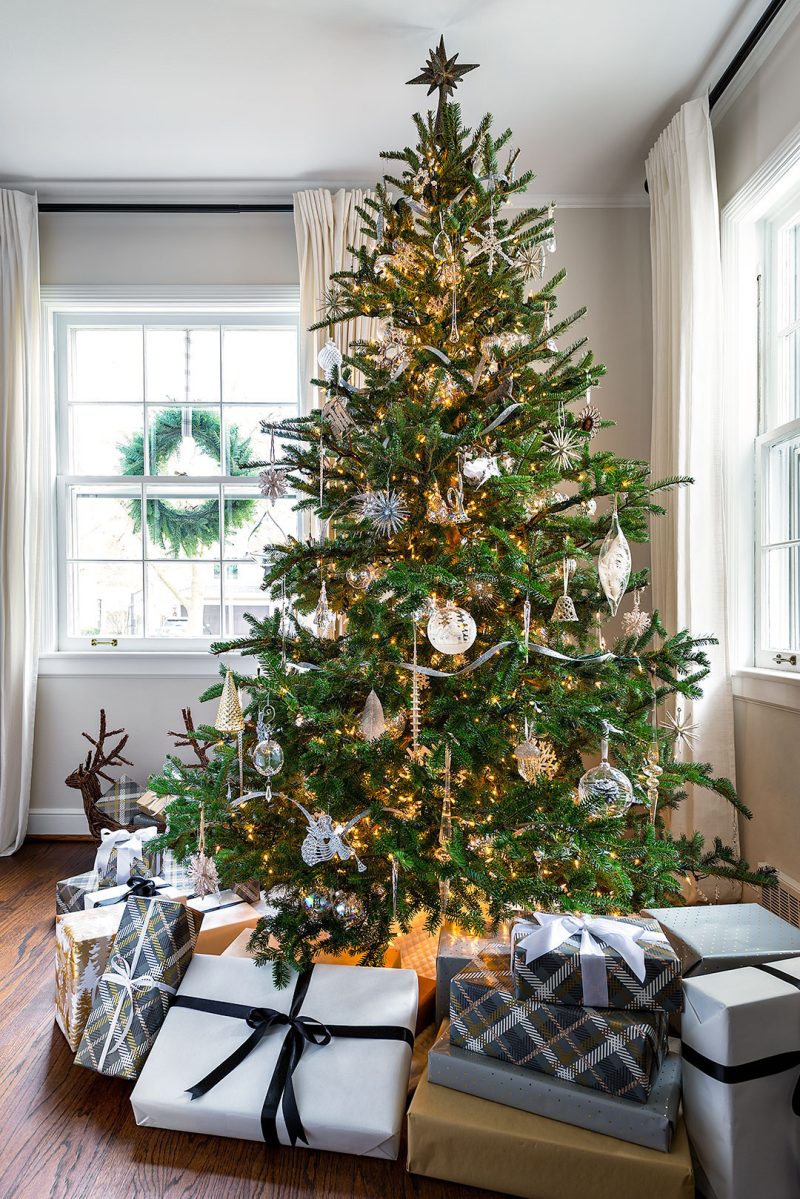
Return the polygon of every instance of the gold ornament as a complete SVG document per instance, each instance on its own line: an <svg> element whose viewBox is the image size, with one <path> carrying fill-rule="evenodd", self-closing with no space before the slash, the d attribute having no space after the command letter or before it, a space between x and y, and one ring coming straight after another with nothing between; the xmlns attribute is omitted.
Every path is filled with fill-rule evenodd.
<svg viewBox="0 0 800 1199"><path fill-rule="evenodd" d="M244 730L245 724L238 693L233 677L232 672L228 669L225 679L214 726L218 731L224 734L241 734Z"/></svg>
<svg viewBox="0 0 800 1199"><path fill-rule="evenodd" d="M525 740L515 747L513 754L516 760L518 772L525 781L531 783L535 782L541 777L553 779L558 771L559 765L555 752L551 744L547 740L534 738L529 731L527 718L525 724Z"/></svg>

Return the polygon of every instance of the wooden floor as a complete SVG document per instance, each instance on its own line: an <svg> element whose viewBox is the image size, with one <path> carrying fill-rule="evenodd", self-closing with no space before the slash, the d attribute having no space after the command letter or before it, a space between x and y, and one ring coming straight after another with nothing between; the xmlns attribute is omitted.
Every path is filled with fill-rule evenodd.
<svg viewBox="0 0 800 1199"><path fill-rule="evenodd" d="M402 1160L396 1163L300 1149L269 1150L255 1143L136 1128L128 1098L134 1084L106 1078L72 1064L72 1053L53 1020L54 970L54 881L91 867L93 848L85 843L39 842L26 844L15 857L0 859L0 1199L189 1199L249 1199L256 1196L293 1199L493 1199L488 1193L407 1175Z"/></svg>

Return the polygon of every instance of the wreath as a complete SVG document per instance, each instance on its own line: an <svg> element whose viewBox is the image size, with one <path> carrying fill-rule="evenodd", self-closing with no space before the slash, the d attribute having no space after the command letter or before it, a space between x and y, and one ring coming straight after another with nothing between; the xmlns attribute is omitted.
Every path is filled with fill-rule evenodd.
<svg viewBox="0 0 800 1199"><path fill-rule="evenodd" d="M155 496L149 496L147 518L151 536L175 557L182 549L188 557L195 557L200 548L212 544L219 536L219 511L217 498L201 501L190 507L178 507L173 503ZM160 474L179 447L183 436L183 405L162 409L151 426L151 473ZM218 465L221 461L221 426L219 413L204 409L191 409L191 435L196 444ZM237 426L230 426L227 435L227 456L230 476L246 475L251 452L250 440L240 435ZM145 468L144 433L137 433L118 447L122 461L122 475L142 477ZM229 528L240 529L251 518L255 499L237 499L230 503L225 522ZM128 502L128 508L136 533L140 532L142 523L141 500L135 499Z"/></svg>

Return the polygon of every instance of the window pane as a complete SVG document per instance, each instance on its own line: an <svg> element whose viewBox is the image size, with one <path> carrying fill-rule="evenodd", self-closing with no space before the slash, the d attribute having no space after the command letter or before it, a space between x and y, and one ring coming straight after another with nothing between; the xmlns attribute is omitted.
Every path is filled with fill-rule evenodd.
<svg viewBox="0 0 800 1199"><path fill-rule="evenodd" d="M79 402L95 401L108 402L134 402L142 400L142 331L140 327L133 326L124 328L74 328L72 332L72 383L70 399Z"/></svg>
<svg viewBox="0 0 800 1199"><path fill-rule="evenodd" d="M232 474L244 473L257 475L261 468L255 467L245 470L241 468L248 462L269 461L270 447L270 435L261 433L261 420L276 422L297 415L297 407L288 405L283 406L225 405L224 418L228 432L229 444L233 451L232 469L228 468L227 473ZM276 460L281 461L284 444L282 440L276 435L275 444Z"/></svg>
<svg viewBox="0 0 800 1199"><path fill-rule="evenodd" d="M73 474L111 475L141 473L143 448L142 427L142 409L133 405L93 405L70 405L68 415L69 459L69 472Z"/></svg>
<svg viewBox="0 0 800 1199"><path fill-rule="evenodd" d="M146 537L147 557L159 559L219 559L219 492L215 489L174 489L154 487L147 490L147 524Z"/></svg>
<svg viewBox="0 0 800 1199"><path fill-rule="evenodd" d="M204 637L218 635L220 627L220 583L219 566L213 563L162 562L148 564L146 568L147 596L147 636L163 639Z"/></svg>
<svg viewBox="0 0 800 1199"><path fill-rule="evenodd" d="M224 636L240 636L250 632L250 628L244 619L244 614L248 613L261 620L268 615L271 609L264 591L260 590L264 571L258 566L251 562L226 563L224 580L225 596L224 606L225 622Z"/></svg>
<svg viewBox="0 0 800 1199"><path fill-rule="evenodd" d="M201 408L178 404L161 408L147 408L149 454L149 474L154 475L216 475L220 473L220 415L218 407Z"/></svg>
<svg viewBox="0 0 800 1199"><path fill-rule="evenodd" d="M145 351L147 398L149 402L219 402L219 328L190 329L186 328L150 328L145 329Z"/></svg>
<svg viewBox="0 0 800 1199"><path fill-rule="evenodd" d="M73 563L67 566L68 635L78 637L105 636L141 636L143 623L142 608L142 570L140 564L104 563L81 564Z"/></svg>
<svg viewBox="0 0 800 1199"><path fill-rule="evenodd" d="M114 488L71 488L69 497L68 556L72 558L141 560L142 552L141 532L137 529L140 513L140 493L138 487L127 492Z"/></svg>
<svg viewBox="0 0 800 1199"><path fill-rule="evenodd" d="M246 329L224 328L223 333L223 374L224 400L229 403L276 401L297 404L297 337L295 327L268 329Z"/></svg>
<svg viewBox="0 0 800 1199"><path fill-rule="evenodd" d="M800 415L800 329L796 329L792 332L780 335L781 379L781 386L778 390L777 398L779 410L770 416L773 427L794 419Z"/></svg>
<svg viewBox="0 0 800 1199"><path fill-rule="evenodd" d="M786 238L787 302L787 324L800 319L800 225L796 225L787 230Z"/></svg>
<svg viewBox="0 0 800 1199"><path fill-rule="evenodd" d="M763 642L766 649L800 651L800 545L766 550L764 557L764 589L762 619Z"/></svg>
<svg viewBox="0 0 800 1199"><path fill-rule="evenodd" d="M293 510L295 499L291 497L279 501L273 506L266 499L247 497L232 488L224 489L225 557L243 559L254 553L260 554L266 544L285 541L288 535L296 535L298 526L297 515Z"/></svg>
<svg viewBox="0 0 800 1199"><path fill-rule="evenodd" d="M783 542L800 538L800 436L770 446L767 457L767 472L765 492L765 539L767 543Z"/></svg>

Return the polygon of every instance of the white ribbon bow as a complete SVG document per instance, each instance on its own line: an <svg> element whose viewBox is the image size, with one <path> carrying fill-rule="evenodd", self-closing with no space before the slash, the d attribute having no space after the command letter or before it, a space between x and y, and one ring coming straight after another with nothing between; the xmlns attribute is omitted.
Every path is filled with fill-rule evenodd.
<svg viewBox="0 0 800 1199"><path fill-rule="evenodd" d="M111 830L107 829L101 830L101 843L96 853L94 868L102 878L106 877L112 852L116 849L116 885L126 883L131 874L134 861L143 857L143 848L145 843L158 835L158 827L148 826L132 832L126 829Z"/></svg>
<svg viewBox="0 0 800 1199"><path fill-rule="evenodd" d="M646 963L644 949L638 942L646 930L639 925L626 923L612 918L570 914L536 913L536 923L520 920L512 928L511 961L514 969L516 947L524 949L526 966L559 947L573 936L580 934L580 959L584 1006L609 1007L607 968L603 942L617 951L641 983L646 978Z"/></svg>
<svg viewBox="0 0 800 1199"><path fill-rule="evenodd" d="M130 962L118 955L113 955L101 979L116 983L121 990L98 1063L97 1071L102 1073L108 1052L116 1052L125 1041L134 1019L136 993L149 991L154 988L165 994L176 995L176 988L152 977L149 972L135 977L135 972L143 945L148 931L148 924L154 902L159 902L152 897L144 917L134 953ZM126 997L130 1000L127 1017L123 1026L118 1028L122 1010Z"/></svg>

